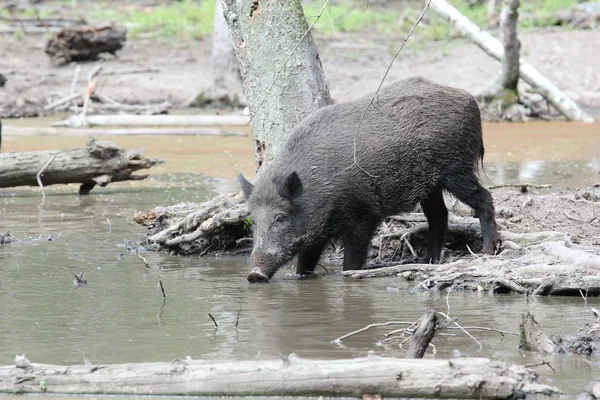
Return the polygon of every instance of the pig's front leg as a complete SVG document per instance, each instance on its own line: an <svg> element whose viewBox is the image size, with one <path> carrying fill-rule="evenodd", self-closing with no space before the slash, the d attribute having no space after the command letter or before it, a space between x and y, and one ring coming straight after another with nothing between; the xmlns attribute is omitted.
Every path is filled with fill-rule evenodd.
<svg viewBox="0 0 600 400"><path fill-rule="evenodd" d="M325 244L318 244L302 251L299 253L298 257L296 273L299 275L307 275L313 273L314 270L319 260Z"/></svg>

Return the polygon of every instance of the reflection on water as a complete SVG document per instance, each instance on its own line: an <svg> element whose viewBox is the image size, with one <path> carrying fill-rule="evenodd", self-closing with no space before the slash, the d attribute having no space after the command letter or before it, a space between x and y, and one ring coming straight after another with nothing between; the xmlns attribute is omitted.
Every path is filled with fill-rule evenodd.
<svg viewBox="0 0 600 400"><path fill-rule="evenodd" d="M330 342L336 337L369 324L391 320L413 321L431 307L448 312L464 325L491 327L517 332L522 312L532 311L542 326L551 334L569 334L583 324L583 303L580 298L538 298L480 293L415 293L408 290L405 282L393 278L359 281L340 278L338 265L327 265L335 272L318 279L296 281L286 276L292 269L283 269L269 285L253 285L246 282L247 260L243 257L179 257L166 254L146 253L151 269L147 271L137 256L127 251L124 239L138 240L144 232L131 218L135 210L145 210L159 204L194 200L210 195L209 189L222 188L211 183L180 189L173 187L158 189L100 189L84 198L51 189L44 205L36 190L0 190L0 231L8 230L21 241L0 247L0 304L0 364L11 364L16 354L25 354L34 362L68 364L81 363L85 357L95 363L169 361L174 358L235 359L271 358L295 352L301 356L327 359L363 356L371 349L382 355L403 356L403 352L394 341L382 346L375 345L389 329L368 331L345 340L343 348ZM450 336L439 336L434 341L439 357L451 357L454 349L466 356L482 356L522 364L540 361L541 356L517 350L518 337L488 332L471 332L485 345L481 351L473 340L456 331L449 331ZM560 374L541 368L541 382L554 383L574 394L600 373L599 360L576 357L545 357ZM89 284L76 288L73 284L73 272L83 273ZM163 282L167 298L164 305L156 283ZM600 307L600 299L588 299L588 307ZM219 325L216 330L208 315L210 311Z"/></svg>
<svg viewBox="0 0 600 400"><path fill-rule="evenodd" d="M507 184L520 184L524 183L537 184L550 184L559 188L578 188L592 185L600 180L600 160L593 159L585 161L559 161L537 160L484 162L484 169L487 176L482 178L485 185Z"/></svg>

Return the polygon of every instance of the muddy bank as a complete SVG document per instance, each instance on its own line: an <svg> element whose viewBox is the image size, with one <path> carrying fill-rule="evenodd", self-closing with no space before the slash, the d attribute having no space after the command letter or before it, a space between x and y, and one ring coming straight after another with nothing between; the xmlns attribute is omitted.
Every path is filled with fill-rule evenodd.
<svg viewBox="0 0 600 400"><path fill-rule="evenodd" d="M213 81L213 74L210 67L210 40L180 42L177 47L163 42L137 39L130 40L118 58L107 56L100 61L80 64L79 89L83 90L87 84L87 74L98 65L104 66L98 81L98 92L123 104L155 104L167 101L176 107L209 88ZM0 42L0 70L7 78L6 86L0 89L0 117L30 116L44 114L43 107L51 102L68 95L74 74L74 65L55 67L43 51L46 41L43 36L28 35L20 39L6 35ZM522 53L525 58L588 112L594 115L600 114L599 58L585 48L600 47L600 38L595 31L568 31L557 29L546 29L533 32L521 32ZM496 76L501 65L474 45L459 38L448 41L435 42L418 49L407 48L395 62L386 81L391 82L411 76L421 75L441 83L463 88L474 94L486 88ZM381 36L340 33L333 39L316 38L328 83L334 101L341 102L357 98L374 90L378 85L391 58L389 50L381 44ZM388 44L393 47L395 40L389 39Z"/></svg>
<svg viewBox="0 0 600 400"><path fill-rule="evenodd" d="M386 276L397 276L413 282L416 290L441 290L450 289L484 291L499 293L514 292L524 294L594 296L600 295L600 212L596 203L600 198L600 190L597 186L573 191L561 191L543 194L503 189L493 190L499 232L503 242L499 254L490 257L478 254L481 244L479 223L463 205L449 197L445 198L451 215L443 260L444 264L437 265L419 264L418 260L426 253L427 226L422 215L418 214L396 217L386 222L372 241L371 264L376 269L359 271L345 271L342 275L358 279Z"/></svg>

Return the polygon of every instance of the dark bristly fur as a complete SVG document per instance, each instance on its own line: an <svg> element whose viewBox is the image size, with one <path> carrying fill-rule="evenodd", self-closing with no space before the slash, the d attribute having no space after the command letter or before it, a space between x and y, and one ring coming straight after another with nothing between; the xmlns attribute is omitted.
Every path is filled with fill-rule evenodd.
<svg viewBox="0 0 600 400"><path fill-rule="evenodd" d="M439 262L447 225L448 213L441 193L446 190L474 209L481 222L484 253L493 253L498 242L491 194L481 186L476 173L484 152L479 108L473 97L465 91L437 84L422 78L414 77L392 84L380 91L361 124L360 131L356 134L358 123L373 95L353 101L325 107L313 113L295 127L273 161L265 165L255 187L238 174L254 223L255 244L250 260L252 271L247 279L253 282L267 282L282 265L298 255L297 273L303 274L312 272L327 241L334 236L342 239L345 246L343 270L361 269L365 261L370 240L379 224L387 216L410 211L420 202L428 220L429 230L427 262ZM354 162L354 142L355 138L357 164L348 169Z"/></svg>

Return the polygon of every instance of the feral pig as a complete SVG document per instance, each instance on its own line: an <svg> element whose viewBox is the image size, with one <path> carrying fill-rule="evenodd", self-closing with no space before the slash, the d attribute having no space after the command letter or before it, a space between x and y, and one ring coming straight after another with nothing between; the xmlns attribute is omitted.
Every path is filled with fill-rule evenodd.
<svg viewBox="0 0 600 400"><path fill-rule="evenodd" d="M465 91L441 85L419 77L413 77L390 85L379 92L373 105L368 110L357 132L360 120L373 95L350 102L325 107L309 115L290 132L273 161L262 166L255 187L239 173L238 177L254 223L254 247L250 257L251 271L247 278L251 282L267 282L282 265L298 255L297 274L310 274L314 269L327 242L332 238L342 239L344 246L343 270L361 269L365 262L371 239L380 223L388 216L411 211L420 202L428 222L428 247L425 262L439 262L449 215L441 193L446 190L475 210L481 225L484 253L493 254L498 244L493 202L490 193L482 187L477 176L478 165L484 154L480 111L474 98Z"/></svg>

